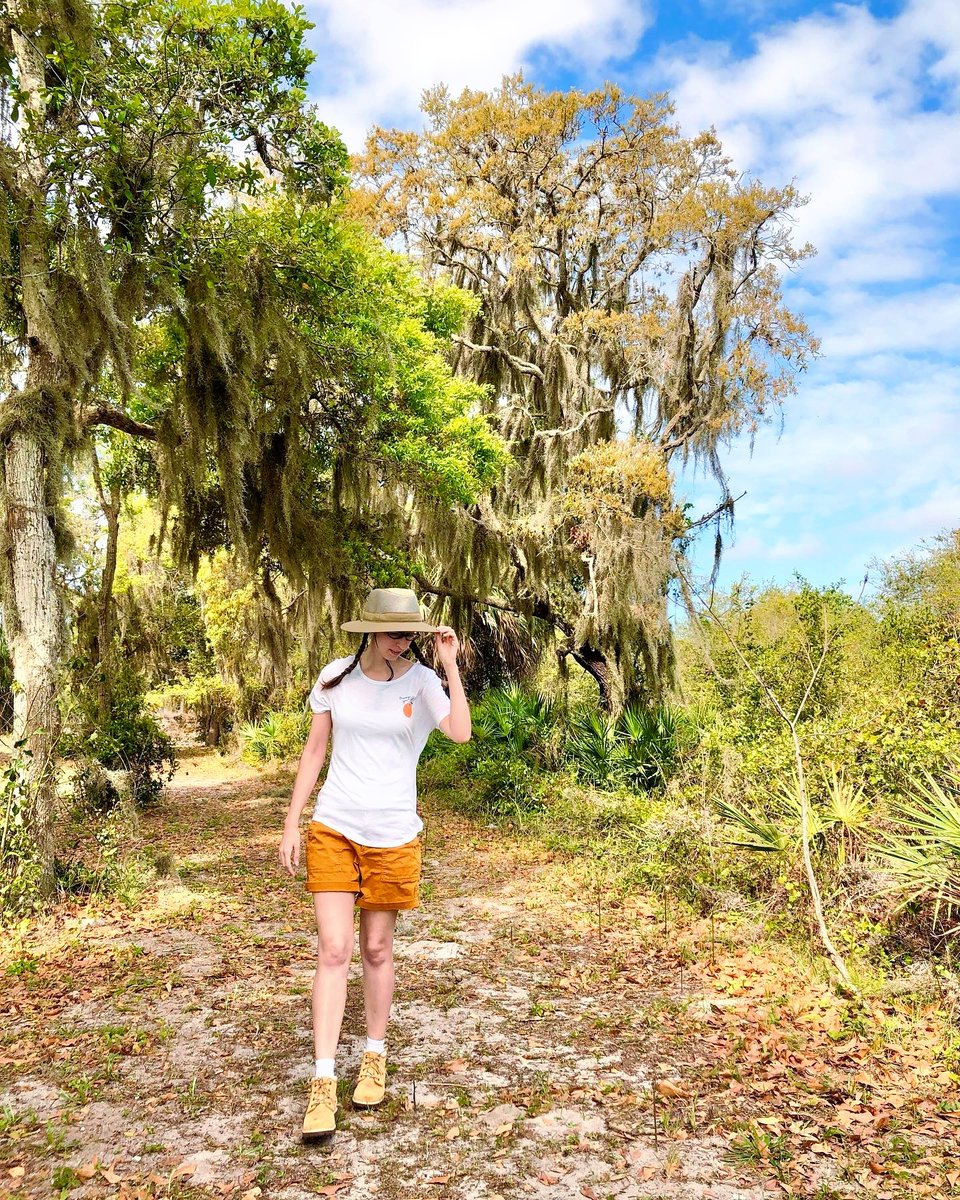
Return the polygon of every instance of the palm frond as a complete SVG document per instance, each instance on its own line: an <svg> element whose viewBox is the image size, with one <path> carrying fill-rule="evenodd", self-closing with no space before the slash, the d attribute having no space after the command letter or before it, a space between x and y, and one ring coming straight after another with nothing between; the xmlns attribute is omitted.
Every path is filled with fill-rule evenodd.
<svg viewBox="0 0 960 1200"><path fill-rule="evenodd" d="M927 901L933 903L935 920L939 920L941 912L960 913L960 772L955 768L945 773L942 781L926 771L912 780L901 799L894 807L892 815L900 828L893 837L873 847L890 869L894 878L891 886L902 892L904 901ZM950 932L960 928L958 923Z"/></svg>
<svg viewBox="0 0 960 1200"><path fill-rule="evenodd" d="M568 757L580 777L595 786L602 787L608 786L615 781L623 761L623 749L618 738L615 723L604 713L591 709L575 713L570 722L567 750Z"/></svg>
<svg viewBox="0 0 960 1200"><path fill-rule="evenodd" d="M866 830L869 818L869 805L861 786L855 785L847 779L843 772L833 765L823 771L824 782L826 789L826 803L824 809L825 823L839 825L847 833L853 835L862 835Z"/></svg>
<svg viewBox="0 0 960 1200"><path fill-rule="evenodd" d="M788 831L762 816L748 809L739 808L719 799L716 805L721 816L731 824L735 825L747 835L743 840L731 840L730 844L758 852L782 854L787 852L795 845L795 840Z"/></svg>
<svg viewBox="0 0 960 1200"><path fill-rule="evenodd" d="M776 793L783 807L784 812L796 830L796 843L800 842L802 825L803 799L799 781L795 773L788 782L781 782ZM827 826L820 811L807 800L807 821L808 835L811 842L823 842Z"/></svg>

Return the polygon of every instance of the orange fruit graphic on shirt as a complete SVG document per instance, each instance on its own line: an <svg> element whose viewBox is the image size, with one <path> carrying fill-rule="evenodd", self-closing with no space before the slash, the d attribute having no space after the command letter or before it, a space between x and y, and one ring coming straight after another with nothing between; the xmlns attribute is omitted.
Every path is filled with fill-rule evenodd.
<svg viewBox="0 0 960 1200"><path fill-rule="evenodd" d="M413 710L412 702L407 701L403 706L402 710L404 714L408 718L412 716Z"/></svg>

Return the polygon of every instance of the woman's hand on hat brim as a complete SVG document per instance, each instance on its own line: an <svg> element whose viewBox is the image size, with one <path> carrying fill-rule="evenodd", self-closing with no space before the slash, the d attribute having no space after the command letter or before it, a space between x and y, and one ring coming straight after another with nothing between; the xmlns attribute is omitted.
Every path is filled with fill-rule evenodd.
<svg viewBox="0 0 960 1200"><path fill-rule="evenodd" d="M460 647L459 639L452 627L444 626L437 629L434 634L435 651L440 662L444 667L455 665Z"/></svg>

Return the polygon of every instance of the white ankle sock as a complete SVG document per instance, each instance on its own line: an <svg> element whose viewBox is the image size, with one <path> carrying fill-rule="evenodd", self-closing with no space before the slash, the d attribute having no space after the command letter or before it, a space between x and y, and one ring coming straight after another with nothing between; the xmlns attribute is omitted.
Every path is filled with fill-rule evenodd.
<svg viewBox="0 0 960 1200"><path fill-rule="evenodd" d="M378 1040L367 1037L365 1051L374 1053L381 1055L385 1055L385 1039Z"/></svg>
<svg viewBox="0 0 960 1200"><path fill-rule="evenodd" d="M334 1077L334 1058L327 1059L315 1059L315 1078L330 1078Z"/></svg>

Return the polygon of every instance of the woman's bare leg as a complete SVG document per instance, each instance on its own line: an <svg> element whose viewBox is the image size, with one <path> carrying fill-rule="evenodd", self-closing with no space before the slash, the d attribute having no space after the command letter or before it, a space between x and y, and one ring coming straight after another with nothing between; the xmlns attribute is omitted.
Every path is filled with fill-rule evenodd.
<svg viewBox="0 0 960 1200"><path fill-rule="evenodd" d="M355 894L346 892L317 892L314 897L318 934L317 962L312 995L312 1010L315 1059L331 1059L335 1057L345 1007L348 971L353 952Z"/></svg>
<svg viewBox="0 0 960 1200"><path fill-rule="evenodd" d="M397 911L385 911L361 910L360 923L360 941L367 1037L378 1041L384 1039L393 998L395 977L393 954L393 942Z"/></svg>

